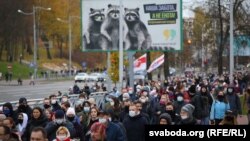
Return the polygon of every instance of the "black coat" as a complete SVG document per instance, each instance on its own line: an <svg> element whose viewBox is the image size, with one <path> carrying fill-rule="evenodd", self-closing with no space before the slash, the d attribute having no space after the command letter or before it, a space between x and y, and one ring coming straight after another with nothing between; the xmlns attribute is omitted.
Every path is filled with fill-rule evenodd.
<svg viewBox="0 0 250 141"><path fill-rule="evenodd" d="M126 130L127 136L128 141L143 141L145 140L145 136L144 134L145 130L145 126L144 125L148 124L146 118L145 118L140 114L134 117L126 116L123 122L123 124Z"/></svg>
<svg viewBox="0 0 250 141"><path fill-rule="evenodd" d="M23 141L29 141L30 139L29 140L31 133L31 131L36 127L41 127L45 128L45 127L49 121L48 120L43 114L41 117L37 119L31 118L31 119L27 125L26 129L22 137Z"/></svg>

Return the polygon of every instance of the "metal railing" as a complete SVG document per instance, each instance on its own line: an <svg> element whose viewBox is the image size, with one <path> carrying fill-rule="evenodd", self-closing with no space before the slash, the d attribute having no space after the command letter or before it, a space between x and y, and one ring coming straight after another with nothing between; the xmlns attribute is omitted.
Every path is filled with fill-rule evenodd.
<svg viewBox="0 0 250 141"><path fill-rule="evenodd" d="M96 106L101 109L104 108L105 100L105 96L109 95L108 94L108 92L94 92L89 95L89 98L94 98L95 100ZM27 99L27 101L28 105L32 108L37 107L37 106L43 108L43 102L44 98L41 98L37 99ZM72 95L68 95L69 99L69 103L70 102L72 107L74 107L76 102L79 100L79 94L70 94ZM14 111L19 105L19 101L12 101L10 103L12 104ZM58 102L60 103L62 96L58 96L57 99ZM0 102L0 106L2 106L7 102L2 102L1 104Z"/></svg>

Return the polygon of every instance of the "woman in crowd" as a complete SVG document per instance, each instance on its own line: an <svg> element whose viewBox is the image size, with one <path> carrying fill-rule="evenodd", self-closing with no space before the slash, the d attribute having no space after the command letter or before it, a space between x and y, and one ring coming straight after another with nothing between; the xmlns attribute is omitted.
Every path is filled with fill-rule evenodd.
<svg viewBox="0 0 250 141"><path fill-rule="evenodd" d="M70 133L66 127L62 126L61 127L60 126L56 132L56 139L52 140L55 141L71 141L70 137Z"/></svg>
<svg viewBox="0 0 250 141"><path fill-rule="evenodd" d="M210 115L211 124L213 124L217 125L222 121L225 116L226 111L231 109L230 108L230 107L225 95L223 91L219 91L218 95L217 96L212 105Z"/></svg>
<svg viewBox="0 0 250 141"><path fill-rule="evenodd" d="M90 138L90 134L91 134L90 130L92 125L96 122L98 122L98 114L99 110L95 107L94 107L92 108L91 108L90 113L89 117L90 116L89 120L87 124L87 126L85 130L85 134L86 132L85 136L85 140L88 141Z"/></svg>
<svg viewBox="0 0 250 141"><path fill-rule="evenodd" d="M106 141L106 126L104 124L97 122L93 124L91 128L91 137L90 141Z"/></svg>
<svg viewBox="0 0 250 141"><path fill-rule="evenodd" d="M48 120L46 116L44 115L43 110L39 107L35 107L32 111L31 119L28 123L27 128L26 126L26 131L24 133L22 137L23 139L23 141L29 141L29 139L32 129L36 127L45 127L48 122Z"/></svg>

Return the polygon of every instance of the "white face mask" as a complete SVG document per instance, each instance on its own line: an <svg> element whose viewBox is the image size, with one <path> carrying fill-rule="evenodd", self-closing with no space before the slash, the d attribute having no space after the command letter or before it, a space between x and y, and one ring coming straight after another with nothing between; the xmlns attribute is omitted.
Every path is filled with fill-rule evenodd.
<svg viewBox="0 0 250 141"><path fill-rule="evenodd" d="M183 97L182 96L178 96L177 98L177 102L178 100L179 102L183 101Z"/></svg>
<svg viewBox="0 0 250 141"><path fill-rule="evenodd" d="M64 121L64 119L55 119L55 122L59 125L61 125Z"/></svg>
<svg viewBox="0 0 250 141"><path fill-rule="evenodd" d="M181 119L183 119L183 120L188 118L188 116L187 115L183 115L182 117L181 115Z"/></svg>
<svg viewBox="0 0 250 141"><path fill-rule="evenodd" d="M110 105L113 106L114 106L114 101L110 101Z"/></svg>
<svg viewBox="0 0 250 141"><path fill-rule="evenodd" d="M140 89L136 89L137 92L140 92L142 90Z"/></svg>
<svg viewBox="0 0 250 141"><path fill-rule="evenodd" d="M228 92L231 93L233 92L233 89L228 89Z"/></svg>
<svg viewBox="0 0 250 141"><path fill-rule="evenodd" d="M82 103L86 100L84 98L80 99L79 99Z"/></svg>
<svg viewBox="0 0 250 141"><path fill-rule="evenodd" d="M84 112L89 112L90 111L90 107L84 107Z"/></svg>
<svg viewBox="0 0 250 141"><path fill-rule="evenodd" d="M99 118L99 122L102 123L106 123L108 121L104 118Z"/></svg>
<svg viewBox="0 0 250 141"><path fill-rule="evenodd" d="M140 101L143 103L147 102L146 101L146 99L144 98L140 98Z"/></svg>
<svg viewBox="0 0 250 141"><path fill-rule="evenodd" d="M54 104L58 101L56 99L52 99L51 102L53 104Z"/></svg>
<svg viewBox="0 0 250 141"><path fill-rule="evenodd" d="M67 137L66 135L58 135L57 138L61 141L65 140Z"/></svg>
<svg viewBox="0 0 250 141"><path fill-rule="evenodd" d="M108 121L112 121L112 118L111 117L107 118L110 120Z"/></svg>
<svg viewBox="0 0 250 141"><path fill-rule="evenodd" d="M62 98L62 102L65 102L69 100L66 98Z"/></svg>
<svg viewBox="0 0 250 141"><path fill-rule="evenodd" d="M132 117L136 116L136 115L135 111L129 111L129 116Z"/></svg>
<svg viewBox="0 0 250 141"><path fill-rule="evenodd" d="M131 94L133 93L133 90L129 90L128 93Z"/></svg>
<svg viewBox="0 0 250 141"><path fill-rule="evenodd" d="M127 100L129 98L123 98L123 101Z"/></svg>

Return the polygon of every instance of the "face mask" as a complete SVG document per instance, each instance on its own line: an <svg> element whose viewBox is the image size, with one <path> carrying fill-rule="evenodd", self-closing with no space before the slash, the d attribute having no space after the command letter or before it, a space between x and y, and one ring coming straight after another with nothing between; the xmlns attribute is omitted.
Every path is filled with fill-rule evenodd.
<svg viewBox="0 0 250 141"><path fill-rule="evenodd" d="M84 107L84 112L88 112L87 113L90 111L90 107Z"/></svg>
<svg viewBox="0 0 250 141"><path fill-rule="evenodd" d="M75 117L68 117L67 116L68 120L72 122L73 121Z"/></svg>
<svg viewBox="0 0 250 141"><path fill-rule="evenodd" d="M62 102L65 102L69 100L66 98L62 98Z"/></svg>
<svg viewBox="0 0 250 141"><path fill-rule="evenodd" d="M61 141L65 140L67 137L66 135L61 135L56 137Z"/></svg>
<svg viewBox="0 0 250 141"><path fill-rule="evenodd" d="M144 102L145 104L146 100L145 98L141 98L140 100L143 104Z"/></svg>
<svg viewBox="0 0 250 141"><path fill-rule="evenodd" d="M129 111L129 116L132 117L136 116L136 115L135 111Z"/></svg>
<svg viewBox="0 0 250 141"><path fill-rule="evenodd" d="M61 125L64 121L64 119L56 119L55 122L59 125Z"/></svg>
<svg viewBox="0 0 250 141"><path fill-rule="evenodd" d="M6 115L9 115L10 114L10 110L9 109L5 109L4 111L3 109L3 113Z"/></svg>
<svg viewBox="0 0 250 141"><path fill-rule="evenodd" d="M219 95L217 97L219 101L223 101L224 97L225 96Z"/></svg>
<svg viewBox="0 0 250 141"><path fill-rule="evenodd" d="M178 96L177 99L177 101L182 102L183 101L183 97L182 96Z"/></svg>
<svg viewBox="0 0 250 141"><path fill-rule="evenodd" d="M52 104L56 104L57 100L56 99L52 99L51 102Z"/></svg>
<svg viewBox="0 0 250 141"><path fill-rule="evenodd" d="M228 89L228 92L231 93L233 92L233 89Z"/></svg>
<svg viewBox="0 0 250 141"><path fill-rule="evenodd" d="M102 123L106 123L108 121L104 118L99 118L99 122Z"/></svg>
<svg viewBox="0 0 250 141"><path fill-rule="evenodd" d="M166 110L166 111L169 115L173 115L174 113L174 111L172 110Z"/></svg>
<svg viewBox="0 0 250 141"><path fill-rule="evenodd" d="M129 98L123 98L123 101L127 100Z"/></svg>
<svg viewBox="0 0 250 141"><path fill-rule="evenodd" d="M182 117L181 115L181 119L185 120L186 119L189 117L187 115L183 115Z"/></svg>
<svg viewBox="0 0 250 141"><path fill-rule="evenodd" d="M114 101L110 101L110 105L113 106L114 106Z"/></svg>
<svg viewBox="0 0 250 141"><path fill-rule="evenodd" d="M131 90L129 90L128 93L131 94L134 92Z"/></svg>
<svg viewBox="0 0 250 141"><path fill-rule="evenodd" d="M140 92L140 89L136 89L137 92Z"/></svg>
<svg viewBox="0 0 250 141"><path fill-rule="evenodd" d="M24 105L20 105L19 108L21 109L25 109L27 107Z"/></svg>
<svg viewBox="0 0 250 141"><path fill-rule="evenodd" d="M51 107L50 105L46 104L44 104L44 108L47 109Z"/></svg>
<svg viewBox="0 0 250 141"><path fill-rule="evenodd" d="M79 99L80 102L81 100L82 104L85 100L86 99Z"/></svg>
<svg viewBox="0 0 250 141"><path fill-rule="evenodd" d="M112 121L112 118L111 117L107 118L110 120L108 121Z"/></svg>
<svg viewBox="0 0 250 141"><path fill-rule="evenodd" d="M18 123L21 124L23 123L23 119L18 119Z"/></svg>

